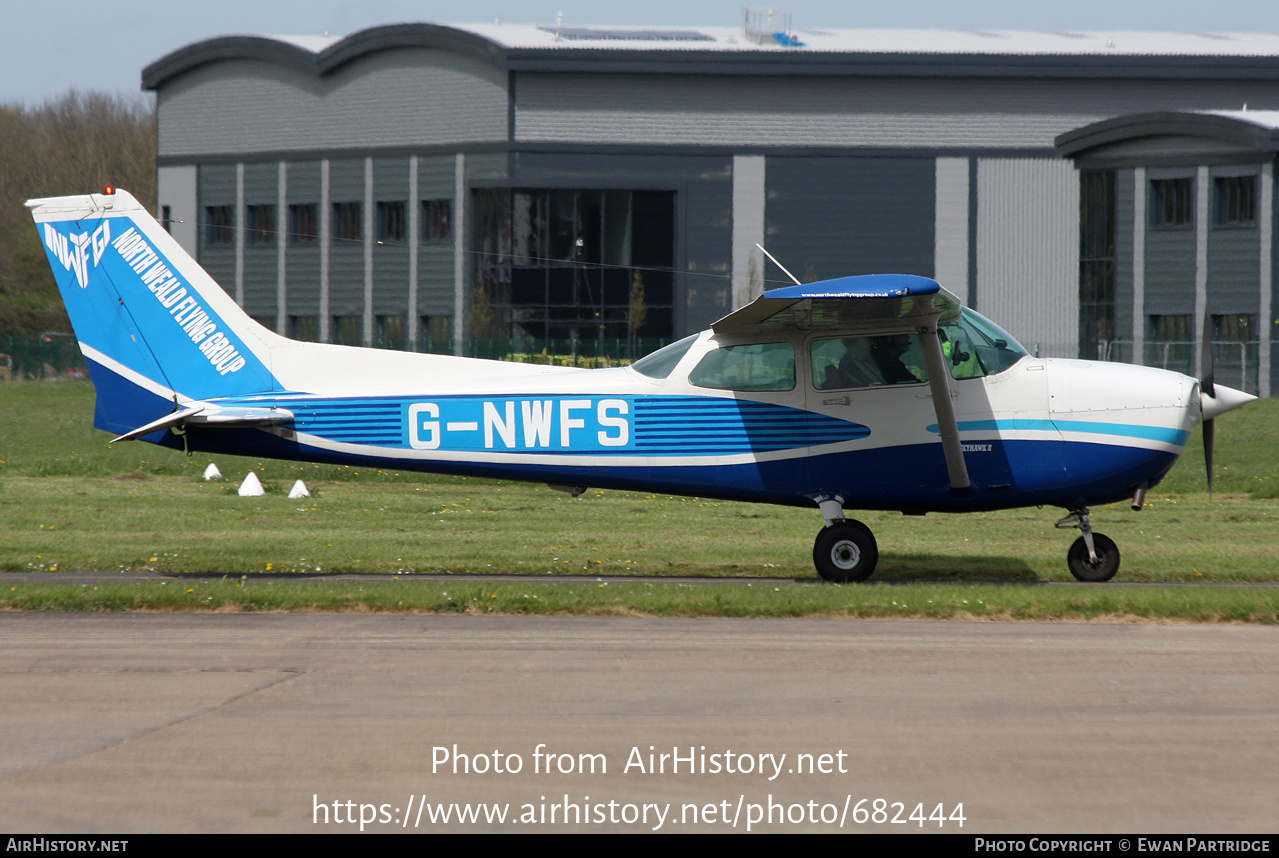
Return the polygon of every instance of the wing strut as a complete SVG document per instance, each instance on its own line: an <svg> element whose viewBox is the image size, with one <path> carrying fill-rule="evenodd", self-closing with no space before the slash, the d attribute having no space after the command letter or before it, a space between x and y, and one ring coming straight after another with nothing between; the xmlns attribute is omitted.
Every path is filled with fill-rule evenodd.
<svg viewBox="0 0 1279 858"><path fill-rule="evenodd" d="M964 459L948 381L949 375L941 343L937 333L936 320L926 326L919 328L931 393L952 489L968 489L971 483Z"/></svg>

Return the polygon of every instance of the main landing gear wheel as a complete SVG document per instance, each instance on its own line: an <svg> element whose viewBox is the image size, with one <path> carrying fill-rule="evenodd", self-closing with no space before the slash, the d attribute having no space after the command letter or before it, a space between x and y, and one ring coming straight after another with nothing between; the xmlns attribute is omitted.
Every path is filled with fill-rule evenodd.
<svg viewBox="0 0 1279 858"><path fill-rule="evenodd" d="M1068 565L1072 574L1077 580L1087 582L1105 582L1111 580L1118 571L1120 560L1120 553L1114 541L1102 534L1093 532L1092 536L1097 563L1090 562L1089 553L1085 539L1081 536L1072 545L1068 553Z"/></svg>
<svg viewBox="0 0 1279 858"><path fill-rule="evenodd" d="M862 523L854 520L845 520L824 527L817 535L814 547L814 563L819 574L825 580L839 583L863 581L870 577L874 571L878 558L877 544L871 531Z"/></svg>

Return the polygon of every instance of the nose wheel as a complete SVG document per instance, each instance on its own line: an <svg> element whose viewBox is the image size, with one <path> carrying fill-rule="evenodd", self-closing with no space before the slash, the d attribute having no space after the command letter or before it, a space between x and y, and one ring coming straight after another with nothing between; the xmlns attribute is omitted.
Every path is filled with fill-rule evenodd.
<svg viewBox="0 0 1279 858"><path fill-rule="evenodd" d="M1067 559L1068 568L1077 580L1085 582L1105 582L1111 580L1119 569L1120 553L1114 541L1103 534L1092 532L1087 508L1071 511L1069 515L1056 523L1057 528L1079 528L1082 534L1072 545L1068 552Z"/></svg>
<svg viewBox="0 0 1279 858"><path fill-rule="evenodd" d="M1117 546L1111 539L1100 533L1094 533L1092 536L1096 558L1095 562L1090 558L1087 545L1083 537L1078 538L1072 545L1067 556L1068 567L1077 580L1087 582L1103 582L1111 580L1118 571L1120 556Z"/></svg>
<svg viewBox="0 0 1279 858"><path fill-rule="evenodd" d="M817 535L814 547L814 563L819 574L825 580L838 583L865 581L874 571L878 558L877 544L871 531L861 522L844 519L826 526Z"/></svg>

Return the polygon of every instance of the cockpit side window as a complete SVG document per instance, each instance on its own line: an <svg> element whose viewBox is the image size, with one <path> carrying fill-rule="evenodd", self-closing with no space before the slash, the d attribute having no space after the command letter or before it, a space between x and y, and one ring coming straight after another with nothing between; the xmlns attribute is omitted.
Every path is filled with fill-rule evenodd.
<svg viewBox="0 0 1279 858"><path fill-rule="evenodd" d="M787 391L795 388L795 348L789 343L764 343L759 344L723 346L706 354L690 374L689 383L702 387L740 391Z"/></svg>
<svg viewBox="0 0 1279 858"><path fill-rule="evenodd" d="M919 335L902 333L873 336L845 337L816 340L810 346L812 382L815 389L826 390L918 383L928 380Z"/></svg>

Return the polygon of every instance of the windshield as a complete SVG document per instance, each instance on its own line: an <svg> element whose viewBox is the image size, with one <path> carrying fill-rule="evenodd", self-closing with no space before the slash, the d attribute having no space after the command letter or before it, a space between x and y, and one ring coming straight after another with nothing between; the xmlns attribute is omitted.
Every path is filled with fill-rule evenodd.
<svg viewBox="0 0 1279 858"><path fill-rule="evenodd" d="M950 322L939 325L939 336L954 379L963 379L998 374L1028 355L1027 351L1010 335L997 325L975 311L964 307L961 316Z"/></svg>
<svg viewBox="0 0 1279 858"><path fill-rule="evenodd" d="M666 379L695 342L699 335L694 334L651 353L632 364L631 368L643 375L655 379Z"/></svg>

